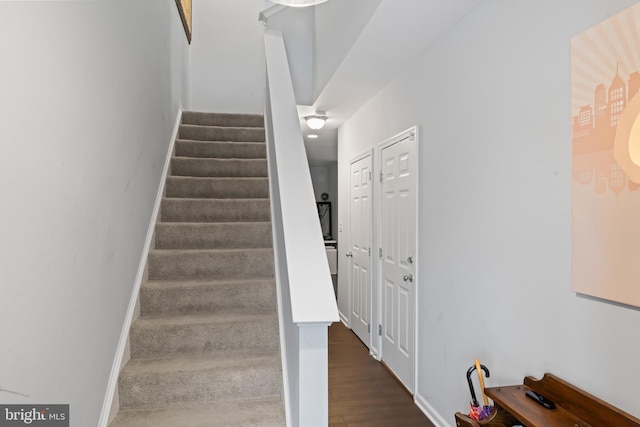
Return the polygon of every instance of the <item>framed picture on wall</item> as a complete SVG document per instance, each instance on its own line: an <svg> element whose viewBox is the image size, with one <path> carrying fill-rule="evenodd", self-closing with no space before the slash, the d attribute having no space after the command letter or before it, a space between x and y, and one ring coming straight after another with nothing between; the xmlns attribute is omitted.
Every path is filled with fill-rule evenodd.
<svg viewBox="0 0 640 427"><path fill-rule="evenodd" d="M636 4L575 36L571 42L572 131L572 289L577 293L632 306L640 307L640 247L637 243L640 239L640 222L637 217L640 210L640 126L640 15L640 4Z"/></svg>
<svg viewBox="0 0 640 427"><path fill-rule="evenodd" d="M333 240L332 234L331 213L331 202L316 202L317 206L320 223L324 240Z"/></svg>
<svg viewBox="0 0 640 427"><path fill-rule="evenodd" d="M177 7L182 21L189 44L191 43L192 35L192 0L176 0Z"/></svg>

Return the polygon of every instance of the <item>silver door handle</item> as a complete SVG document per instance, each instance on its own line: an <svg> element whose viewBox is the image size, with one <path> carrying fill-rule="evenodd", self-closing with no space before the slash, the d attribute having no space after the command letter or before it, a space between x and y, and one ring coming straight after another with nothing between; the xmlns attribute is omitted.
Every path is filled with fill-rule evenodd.
<svg viewBox="0 0 640 427"><path fill-rule="evenodd" d="M353 257L353 253L352 252L348 252L347 254L346 252L346 257Z"/></svg>
<svg viewBox="0 0 640 427"><path fill-rule="evenodd" d="M412 274L405 274L403 275L403 279L406 283L406 281L413 282L413 278Z"/></svg>

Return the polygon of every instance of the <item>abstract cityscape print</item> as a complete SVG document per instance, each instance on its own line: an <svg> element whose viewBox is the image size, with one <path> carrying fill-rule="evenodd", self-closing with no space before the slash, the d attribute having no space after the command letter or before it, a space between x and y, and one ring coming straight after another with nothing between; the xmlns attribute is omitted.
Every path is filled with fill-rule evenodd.
<svg viewBox="0 0 640 427"><path fill-rule="evenodd" d="M572 153L572 288L575 292L629 305L640 306L640 118L640 3L604 21L573 38L571 42Z"/></svg>

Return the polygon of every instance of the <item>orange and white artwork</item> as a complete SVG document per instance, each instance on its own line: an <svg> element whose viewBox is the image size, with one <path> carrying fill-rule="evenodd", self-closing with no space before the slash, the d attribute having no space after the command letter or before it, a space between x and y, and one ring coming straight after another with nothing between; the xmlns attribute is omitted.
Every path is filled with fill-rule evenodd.
<svg viewBox="0 0 640 427"><path fill-rule="evenodd" d="M572 290L578 293L640 307L640 94L640 3L573 37L571 45L572 135Z"/></svg>

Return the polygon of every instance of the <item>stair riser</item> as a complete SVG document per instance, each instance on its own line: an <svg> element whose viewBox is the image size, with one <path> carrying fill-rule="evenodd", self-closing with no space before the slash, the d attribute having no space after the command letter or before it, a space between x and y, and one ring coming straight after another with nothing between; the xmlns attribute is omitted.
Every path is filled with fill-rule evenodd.
<svg viewBox="0 0 640 427"><path fill-rule="evenodd" d="M264 127L264 118L262 115L254 114L250 115L246 114L211 113L194 112L183 112L181 123L186 124L210 126L245 127Z"/></svg>
<svg viewBox="0 0 640 427"><path fill-rule="evenodd" d="M267 156L267 147L263 142L254 143L226 142L183 141L182 141L178 140L176 144L175 156L227 159L265 159Z"/></svg>
<svg viewBox="0 0 640 427"><path fill-rule="evenodd" d="M223 223L201 224L183 224L161 223L156 226L155 237L155 248L160 249L224 249L247 248L268 248L272 246L272 232L270 222L262 223Z"/></svg>
<svg viewBox="0 0 640 427"><path fill-rule="evenodd" d="M150 252L148 260L148 274L150 280L208 280L241 279L267 277L273 277L273 254L271 250L263 249L256 249L243 251L175 251L155 250Z"/></svg>
<svg viewBox="0 0 640 427"><path fill-rule="evenodd" d="M276 316L267 317L249 320L241 320L234 322L215 322L183 325L164 322L156 324L148 321L139 321L132 326L130 338L131 348L131 357L138 358L173 357L196 357L212 355L220 351L225 351L245 349L266 350L273 351L278 349Z"/></svg>
<svg viewBox="0 0 640 427"><path fill-rule="evenodd" d="M133 374L124 370L119 378L119 394L121 407L125 408L129 407L160 406L168 404L178 404L182 402L192 404L228 400L269 398L279 396L281 388L281 371L276 364L263 364L256 366L246 367L241 370L237 368L225 368L195 371L185 371L166 373L139 373Z"/></svg>
<svg viewBox="0 0 640 427"><path fill-rule="evenodd" d="M166 184L166 196L172 198L269 198L268 178L202 178L180 177L168 177Z"/></svg>
<svg viewBox="0 0 640 427"><path fill-rule="evenodd" d="M270 221L270 207L268 199L245 200L208 200L186 199L164 199L161 204L161 221L166 222L257 222Z"/></svg>
<svg viewBox="0 0 640 427"><path fill-rule="evenodd" d="M182 141L178 140L175 147L175 155L179 156L199 158L245 159L266 159L266 145L262 143L219 142Z"/></svg>
<svg viewBox="0 0 640 427"><path fill-rule="evenodd" d="M121 411L109 427L256 427L284 427L286 423L283 405L280 399L244 402L234 402L210 403L198 407L188 406L179 408L173 407L154 408L134 410L130 409Z"/></svg>
<svg viewBox="0 0 640 427"><path fill-rule="evenodd" d="M203 284L188 284L178 287L169 286L160 288L143 286L140 296L141 316L156 315L205 314L228 312L240 313L260 311L264 312L276 310L276 303L275 284L271 281L266 281L255 283Z"/></svg>
<svg viewBox="0 0 640 427"><path fill-rule="evenodd" d="M183 139L201 141L218 141L241 142L265 142L265 132L263 128L231 128L225 127L185 125L180 125L179 132L179 138Z"/></svg>
<svg viewBox="0 0 640 427"><path fill-rule="evenodd" d="M209 177L268 177L267 161L262 159L245 159L243 160L225 159L191 158L173 157L171 165L171 175L176 176Z"/></svg>

